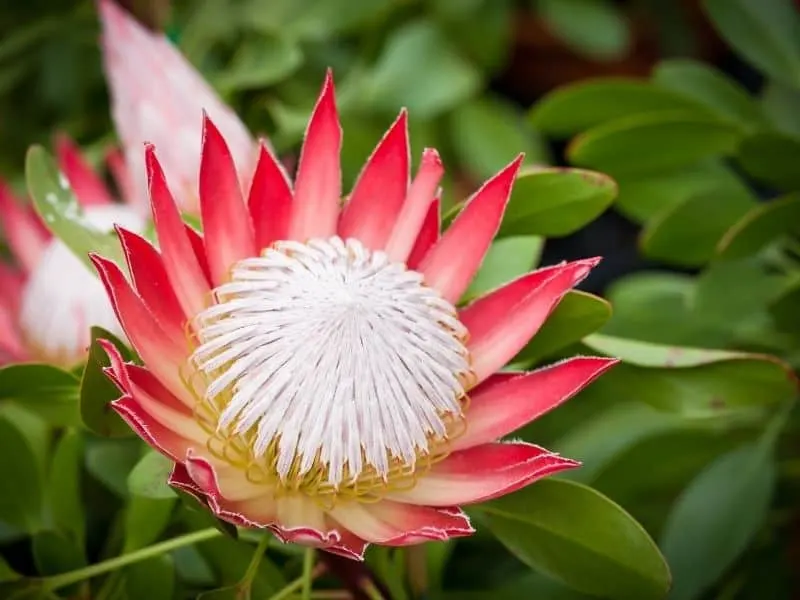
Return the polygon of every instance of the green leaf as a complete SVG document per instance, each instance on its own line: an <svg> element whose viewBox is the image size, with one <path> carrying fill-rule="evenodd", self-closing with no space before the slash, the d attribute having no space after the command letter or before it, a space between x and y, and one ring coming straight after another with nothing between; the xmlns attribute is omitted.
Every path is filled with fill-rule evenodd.
<svg viewBox="0 0 800 600"><path fill-rule="evenodd" d="M674 59L661 62L654 70L652 78L656 84L676 92L705 105L720 118L732 121L748 129L765 125L765 119L760 107L741 85L731 79L715 68L698 61L687 59Z"/></svg>
<svg viewBox="0 0 800 600"><path fill-rule="evenodd" d="M174 464L171 460L155 450L148 450L142 458L131 471L128 477L128 487L132 495L155 499L175 498L175 493L167 482Z"/></svg>
<svg viewBox="0 0 800 600"><path fill-rule="evenodd" d="M498 235L538 235L550 237L559 237L573 233L595 219L610 206L617 194L617 183L605 174L580 169L560 168L526 168L521 171L516 180Z"/></svg>
<svg viewBox="0 0 800 600"><path fill-rule="evenodd" d="M778 241L786 235L800 233L800 193L793 193L760 205L754 208L730 229L720 241L717 247L718 257L728 260L742 258L755 254L772 242Z"/></svg>
<svg viewBox="0 0 800 600"><path fill-rule="evenodd" d="M47 486L47 492L54 525L61 531L70 533L79 547L83 547L85 536L85 522L81 490L81 486L83 451L83 439L77 431L65 431L56 446L53 454Z"/></svg>
<svg viewBox="0 0 800 600"><path fill-rule="evenodd" d="M624 402L611 406L595 417L586 421L555 442L554 449L563 455L582 461L581 468L566 472L560 477L590 484L604 468L625 451L647 438L670 431L680 430L688 426L684 420L673 414L661 412L645 404L634 402Z"/></svg>
<svg viewBox="0 0 800 600"><path fill-rule="evenodd" d="M514 3L510 0L476 0L435 0L432 7L434 11L445 2L450 1L452 5L448 15L443 15L440 9L437 16L445 33L459 48L467 58L485 73L494 74L502 70L507 63L512 46L513 24L515 13Z"/></svg>
<svg viewBox="0 0 800 600"><path fill-rule="evenodd" d="M694 279L686 275L670 273L645 271L629 275L615 281L605 293L614 310L612 317L602 331L605 335L670 345L703 345L713 347L724 346L730 338L727 326L722 332L694 314L692 307L695 285Z"/></svg>
<svg viewBox="0 0 800 600"><path fill-rule="evenodd" d="M539 260L544 240L537 236L519 236L517 237L507 237L496 240L489 249L478 272L465 293L462 302L467 302L516 278L531 271Z"/></svg>
<svg viewBox="0 0 800 600"><path fill-rule="evenodd" d="M67 536L62 532L44 530L38 533L32 538L32 546L33 556L38 573L43 576L53 575L81 568L86 566L83 549L78 544L76 540Z"/></svg>
<svg viewBox="0 0 800 600"><path fill-rule="evenodd" d="M231 62L214 81L216 87L226 92L263 88L282 80L290 75L299 68L303 60L302 51L295 41L276 33L252 37L248 37L240 44Z"/></svg>
<svg viewBox="0 0 800 600"><path fill-rule="evenodd" d="M777 81L771 81L765 87L761 96L762 109L774 127L780 132L800 139L800 112L796 109L800 102L800 91Z"/></svg>
<svg viewBox="0 0 800 600"><path fill-rule="evenodd" d="M674 584L670 598L676 600L691 600L699 597L720 577L745 549L765 519L774 489L776 477L771 447L762 443L743 446L720 457L712 463L688 486L675 505L666 525L661 545L673 571Z"/></svg>
<svg viewBox="0 0 800 600"><path fill-rule="evenodd" d="M485 519L490 530L522 561L539 571L560 580L578 591L606 598L640 600L664 598L670 585L669 570L656 546L641 526L620 507L596 491L577 483L555 479L545 479L520 491L475 507Z"/></svg>
<svg viewBox="0 0 800 600"><path fill-rule="evenodd" d="M101 232L88 223L83 217L82 210L66 179L59 171L54 161L41 146L32 146L27 153L25 170L28 189L36 209L46 225L85 265L91 272L95 272L88 257L88 253L95 252L124 264L121 248L115 234L111 232Z"/></svg>
<svg viewBox="0 0 800 600"><path fill-rule="evenodd" d="M680 94L659 87L648 82L635 79L615 78L606 78L586 81L559 88L547 95L534 106L531 112L531 118L535 127L544 132L561 136L568 136L605 123L634 115L680 111L692 112L701 115L709 115L708 109L701 104Z"/></svg>
<svg viewBox="0 0 800 600"><path fill-rule="evenodd" d="M175 489L176 495L180 500L182 506L188 510L191 517L196 520L203 521L202 526L206 527L211 526L217 528L220 532L234 540L238 538L238 529L231 523L217 517L210 511L208 506L193 495L183 490Z"/></svg>
<svg viewBox="0 0 800 600"><path fill-rule="evenodd" d="M40 468L30 442L24 434L7 416L3 415L0 419L0 479L8 483L0 496L0 521L29 533L37 531L41 525L43 486Z"/></svg>
<svg viewBox="0 0 800 600"><path fill-rule="evenodd" d="M640 237L640 245L644 255L650 258L688 267L703 265L714 257L717 245L727 231L757 204L746 194L731 194L729 190L715 190L691 196L659 214L645 225Z"/></svg>
<svg viewBox="0 0 800 600"><path fill-rule="evenodd" d="M572 141L567 150L568 158L577 165L589 167L617 176L645 175L663 170L686 166L704 158L731 153L735 148L741 135L738 127L717 119L688 112L675 112L638 115L622 118L591 129Z"/></svg>
<svg viewBox="0 0 800 600"><path fill-rule="evenodd" d="M138 496L133 496L128 503L125 514L124 528L125 532L124 537L123 554L146 546L156 541L160 536L170 521L177 498L165 499L155 499Z"/></svg>
<svg viewBox="0 0 800 600"><path fill-rule="evenodd" d="M611 305L602 298L579 290L571 290L564 297L539 331L511 362L530 364L552 355L578 341L601 328L611 316Z"/></svg>
<svg viewBox="0 0 800 600"><path fill-rule="evenodd" d="M0 582L5 582L14 581L22 577L12 569L8 564L4 558L0 557Z"/></svg>
<svg viewBox="0 0 800 600"><path fill-rule="evenodd" d="M440 30L432 23L423 20L413 22L396 29L392 32L363 89L361 101L364 106L394 114L403 106L407 107L410 113L421 119L431 118L460 104L476 92L481 82L481 75L473 66L460 56ZM419 69L423 63L425 68Z"/></svg>
<svg viewBox="0 0 800 600"><path fill-rule="evenodd" d="M91 330L91 343L87 360L80 387L80 410L82 419L87 428L100 435L107 437L128 437L133 435L131 429L111 407L109 403L119 398L122 394L103 372L103 368L110 365L109 359L97 340L104 339L113 343L126 361L132 360L131 353L124 344L111 333L95 325Z"/></svg>
<svg viewBox="0 0 800 600"><path fill-rule="evenodd" d="M772 77L800 88L800 18L791 0L704 0L704 6L715 27L727 42L752 64Z"/></svg>
<svg viewBox="0 0 800 600"><path fill-rule="evenodd" d="M124 498L128 496L127 477L141 456L143 443L137 436L127 439L113 440L92 438L88 438L85 456L86 468L91 475L120 497Z"/></svg>
<svg viewBox="0 0 800 600"><path fill-rule="evenodd" d="M175 567L172 557L168 555L162 555L124 568L125 588L128 598L132 599L163 600L172 600L175 583Z"/></svg>
<svg viewBox="0 0 800 600"><path fill-rule="evenodd" d="M232 586L239 582L243 574L242 565L246 565L252 557L253 548L249 545L229 538L221 537L198 544L198 549L219 575L222 585ZM251 592L253 598L268 598L277 593L286 585L286 581L281 572L267 556L263 556L253 581Z"/></svg>
<svg viewBox="0 0 800 600"><path fill-rule="evenodd" d="M503 100L489 96L484 96L458 106L449 116L449 128L454 150L459 160L471 175L480 180L488 179L506 165L520 152L526 152L525 164L548 162L548 153L542 141L525 121L522 114L512 105Z"/></svg>
<svg viewBox="0 0 800 600"><path fill-rule="evenodd" d="M737 158L740 165L754 178L783 190L800 190L800 170L798 166L800 162L800 140L777 133L763 132L745 138L738 150Z"/></svg>
<svg viewBox="0 0 800 600"><path fill-rule="evenodd" d="M643 223L664 213L681 203L688 201L690 197L710 193L748 198L752 198L750 190L727 166L716 160L709 160L689 166L644 177L631 177L618 179L620 190L615 207L627 217L636 222Z"/></svg>
<svg viewBox="0 0 800 600"><path fill-rule="evenodd" d="M538 13L552 32L566 43L574 50L596 60L612 60L622 58L628 51L631 43L629 27L625 17L615 4L606 0L538 0Z"/></svg>
<svg viewBox="0 0 800 600"><path fill-rule="evenodd" d="M772 301L769 310L772 316L780 328L785 331L790 331L796 334L800 334L800 310L797 309L800 304L800 281L796 281L792 286L787 288L781 295Z"/></svg>
<svg viewBox="0 0 800 600"><path fill-rule="evenodd" d="M599 394L623 394L627 397L639 399L660 410L678 413L688 419L706 419L739 414L760 414L797 393L797 384L788 366L772 356L730 351L662 345L598 334L593 334L583 339L583 344L596 351L625 361L593 384L592 390Z"/></svg>
<svg viewBox="0 0 800 600"><path fill-rule="evenodd" d="M79 405L79 380L71 373L48 364L13 364L0 369L0 399L16 401L27 410L39 416L53 426L68 426L80 424Z"/></svg>
<svg viewBox="0 0 800 600"><path fill-rule="evenodd" d="M238 585L234 585L203 592L197 596L197 600L241 600L251 597L249 596L243 596L241 587Z"/></svg>

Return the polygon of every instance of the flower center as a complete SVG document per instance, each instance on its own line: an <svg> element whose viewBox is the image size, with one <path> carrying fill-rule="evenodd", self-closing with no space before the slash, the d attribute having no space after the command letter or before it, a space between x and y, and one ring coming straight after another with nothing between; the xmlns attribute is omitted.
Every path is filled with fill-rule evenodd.
<svg viewBox="0 0 800 600"><path fill-rule="evenodd" d="M335 237L306 243L282 241L263 251L261 256L240 261L232 267L231 280L215 289L215 303L194 319L198 342L190 361L195 371L190 383L198 396L198 419L213 433L211 447L230 461L245 466L251 479L315 496L376 496L383 490L411 483L417 470L446 454L447 442L461 428L466 392L472 378L465 341L467 333L452 305L422 282L422 275L390 261L384 252L371 252L356 240Z"/></svg>
<svg viewBox="0 0 800 600"><path fill-rule="evenodd" d="M96 275L84 264L59 240L53 239L45 249L34 270L30 273L23 292L19 318L20 328L27 347L33 356L46 362L67 366L72 366L84 357L89 341L89 328L96 324L124 339L124 335L102 284ZM124 206L111 205L90 207L84 211L83 220L101 231L109 231L116 222L133 231L140 231L144 225L143 219L134 211Z"/></svg>

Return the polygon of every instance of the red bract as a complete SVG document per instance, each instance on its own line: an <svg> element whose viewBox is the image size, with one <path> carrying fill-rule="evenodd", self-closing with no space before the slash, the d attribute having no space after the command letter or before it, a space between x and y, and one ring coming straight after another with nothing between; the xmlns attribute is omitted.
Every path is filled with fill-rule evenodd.
<svg viewBox="0 0 800 600"><path fill-rule="evenodd" d="M444 169L435 150L426 150L415 178L409 184L409 149L406 114L402 112L367 162L343 208L339 156L342 136L330 74L310 120L294 186L267 147L262 146L248 194L242 194L233 154L217 128L205 119L199 191L204 236L184 226L153 146L145 151L151 203L161 250L131 232L119 230L133 279L130 283L116 264L100 256L92 256L123 327L146 367L125 363L112 344L104 344L112 363L107 372L124 394L113 406L146 442L176 462L169 483L196 496L220 517L238 525L271 529L281 540L313 545L351 558L362 558L366 544L405 545L466 535L474 531L459 505L485 501L514 491L548 475L578 466L577 462L529 443L497 441L568 399L616 362L609 358L576 357L530 373L497 373L538 331L564 295L599 262L591 258L541 269L502 286L458 310L454 305L468 287L499 226L522 158L485 183L468 201L451 226L440 236L437 192Z"/></svg>

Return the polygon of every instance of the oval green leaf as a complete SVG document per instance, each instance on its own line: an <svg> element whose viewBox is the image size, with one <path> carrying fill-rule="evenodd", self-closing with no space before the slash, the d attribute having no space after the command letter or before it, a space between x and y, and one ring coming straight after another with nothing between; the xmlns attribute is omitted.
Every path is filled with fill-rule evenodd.
<svg viewBox="0 0 800 600"><path fill-rule="evenodd" d="M461 301L467 302L516 278L531 271L539 260L544 240L537 236L502 237L492 244L483 261L479 270Z"/></svg>
<svg viewBox="0 0 800 600"><path fill-rule="evenodd" d="M741 136L741 130L736 126L718 119L688 112L667 112L626 117L592 128L573 140L567 150L568 157L574 164L599 170L614 176L646 175L664 170L686 166L704 158L732 153L735 149Z"/></svg>
<svg viewBox="0 0 800 600"><path fill-rule="evenodd" d="M54 525L61 531L69 533L79 548L83 548L85 536L85 521L81 490L82 482L83 440L81 434L74 430L64 432L62 436L58 441L53 454L47 485L47 491Z"/></svg>
<svg viewBox="0 0 800 600"><path fill-rule="evenodd" d="M66 179L59 171L54 161L42 147L34 146L29 149L26 158L25 170L27 185L36 210L49 230L66 245L87 267L94 275L95 271L88 257L88 253L95 252L124 264L121 248L115 234L111 232L101 232L84 220L82 210Z"/></svg>
<svg viewBox="0 0 800 600"><path fill-rule="evenodd" d="M175 566L172 557L168 555L161 555L129 566L124 569L125 590L129 599L140 598L150 600L172 600L175 586Z"/></svg>
<svg viewBox="0 0 800 600"><path fill-rule="evenodd" d="M620 507L598 492L575 482L555 479L545 479L520 491L475 507L485 520L489 528L510 551L528 565L565 583L576 590L601 597L619 600L660 600L666 596L670 583L668 567L656 546L641 526Z"/></svg>
<svg viewBox="0 0 800 600"><path fill-rule="evenodd" d="M176 494L167 483L168 478L174 465L172 461L160 453L149 449L128 475L128 489L133 495L156 499L174 498Z"/></svg>
<svg viewBox="0 0 800 600"><path fill-rule="evenodd" d="M531 118L534 126L544 132L556 135L567 136L604 123L633 115L678 111L695 112L702 115L708 113L708 109L695 101L642 80L619 78L606 78L582 82L560 88L547 95L534 106L531 112Z"/></svg>
<svg viewBox="0 0 800 600"><path fill-rule="evenodd" d="M130 552L151 544L159 538L168 525L177 502L177 498L161 499L146 498L141 496L132 496L126 507L124 522L124 536L123 553Z"/></svg>
<svg viewBox="0 0 800 600"><path fill-rule="evenodd" d="M434 23L424 20L419 20L395 29L387 40L383 51L365 82L360 101L366 106L392 113L404 105L415 118L425 119L433 117L460 104L472 95L480 86L481 74L475 67L464 59ZM425 63L426 69L418 68Z"/></svg>
<svg viewBox="0 0 800 600"><path fill-rule="evenodd" d="M617 184L612 178L600 173L581 169L561 168L526 168L521 171L516 180L498 235L539 235L549 237L566 236L580 229L603 213L611 205L617 194Z"/></svg>
<svg viewBox="0 0 800 600"><path fill-rule="evenodd" d="M794 193L760 205L754 208L729 230L720 241L717 247L717 253L719 257L727 260L742 258L755 254L772 242L778 241L786 235L800 233L800 193Z"/></svg>
<svg viewBox="0 0 800 600"><path fill-rule="evenodd" d="M27 438L10 419L0 415L0 479L8 483L0 496L0 521L29 533L35 532L40 527L42 515L43 484L37 459Z"/></svg>
<svg viewBox="0 0 800 600"><path fill-rule="evenodd" d="M13 400L29 411L36 414L53 426L75 426L81 423L79 408L79 380L71 373L51 365L27 363L10 365L0 369L0 400Z"/></svg>
<svg viewBox="0 0 800 600"><path fill-rule="evenodd" d="M240 43L231 61L218 77L213 80L216 88L226 92L263 88L276 83L292 74L303 63L303 53L298 44L293 40L273 32L253 37L249 37ZM264 59L268 56L269 60Z"/></svg>
<svg viewBox="0 0 800 600"><path fill-rule="evenodd" d="M762 132L748 137L743 141L738 150L737 159L742 168L754 178L783 190L791 191L800 189L800 140L777 133L769 132Z"/></svg>
<svg viewBox="0 0 800 600"><path fill-rule="evenodd" d="M700 597L741 554L757 532L766 517L774 489L776 476L771 449L763 444L749 444L723 455L714 461L693 480L677 501L668 519L662 536L661 547L671 566L674 577L674 585L670 598L676 600L693 600Z"/></svg>
<svg viewBox="0 0 800 600"><path fill-rule="evenodd" d="M729 78L718 70L704 63L688 59L674 59L661 62L653 71L653 80L656 84L692 99L706 106L721 118L735 122L744 127L750 129L764 124L765 119L760 106L741 85Z"/></svg>
<svg viewBox="0 0 800 600"><path fill-rule="evenodd" d="M792 0L704 0L705 8L715 27L730 45L755 66L764 71L772 77L800 88L800 17Z"/></svg>
<svg viewBox="0 0 800 600"><path fill-rule="evenodd" d="M729 190L716 190L693 195L667 209L648 222L641 233L639 241L642 251L647 257L687 267L702 266L713 258L718 243L729 229L753 208L757 204L746 194L731 194Z"/></svg>
<svg viewBox="0 0 800 600"><path fill-rule="evenodd" d="M630 34L628 22L618 6L607 0L541 0L538 4L538 15L544 19L549 29L576 51L581 53L593 60L609 60L622 58L629 49L630 41Z"/></svg>
<svg viewBox="0 0 800 600"><path fill-rule="evenodd" d="M125 360L132 360L131 351L114 335L100 327L94 325L91 329L91 343L87 360L80 386L80 411L82 419L87 428L104 437L128 437L133 435L132 430L110 406L111 402L121 397L121 392L108 378L102 370L110 364L105 351L96 341L102 338L113 343L120 352Z"/></svg>
<svg viewBox="0 0 800 600"><path fill-rule="evenodd" d="M536 335L518 354L512 362L528 365L535 363L568 347L601 328L611 316L611 305L605 300L592 294L578 290L571 290L564 297Z"/></svg>
<svg viewBox="0 0 800 600"><path fill-rule="evenodd" d="M448 122L453 145L453 150L466 171L479 180L488 179L506 165L520 152L525 152L525 164L549 162L547 150L542 141L525 121L523 115L512 105L503 100L489 96L485 96L460 105L450 114Z"/></svg>

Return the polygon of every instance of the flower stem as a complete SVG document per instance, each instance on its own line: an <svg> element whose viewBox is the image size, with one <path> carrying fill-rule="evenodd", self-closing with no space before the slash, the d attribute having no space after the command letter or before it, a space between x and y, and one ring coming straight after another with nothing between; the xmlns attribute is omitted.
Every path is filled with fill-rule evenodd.
<svg viewBox="0 0 800 600"><path fill-rule="evenodd" d="M44 590L52 591L141 561L169 552L178 548L190 545L219 536L221 532L215 528L209 528L180 536L128 553L82 568L42 579Z"/></svg>
<svg viewBox="0 0 800 600"><path fill-rule="evenodd" d="M240 583L241 586L249 588L257 573L260 564L266 551L267 547L269 543L270 535L265 533L260 539L245 573Z"/></svg>
<svg viewBox="0 0 800 600"><path fill-rule="evenodd" d="M312 580L322 573L325 569L324 565L319 565L307 574L305 571L305 560L304 563L304 570L302 575L288 584L267 600L284 600L289 597L302 588L307 585L310 592L310 585Z"/></svg>
<svg viewBox="0 0 800 600"><path fill-rule="evenodd" d="M315 549L309 546L305 551L303 565L302 579L303 583L301 595L301 600L310 600L312 587L313 576L312 572L315 560Z"/></svg>

